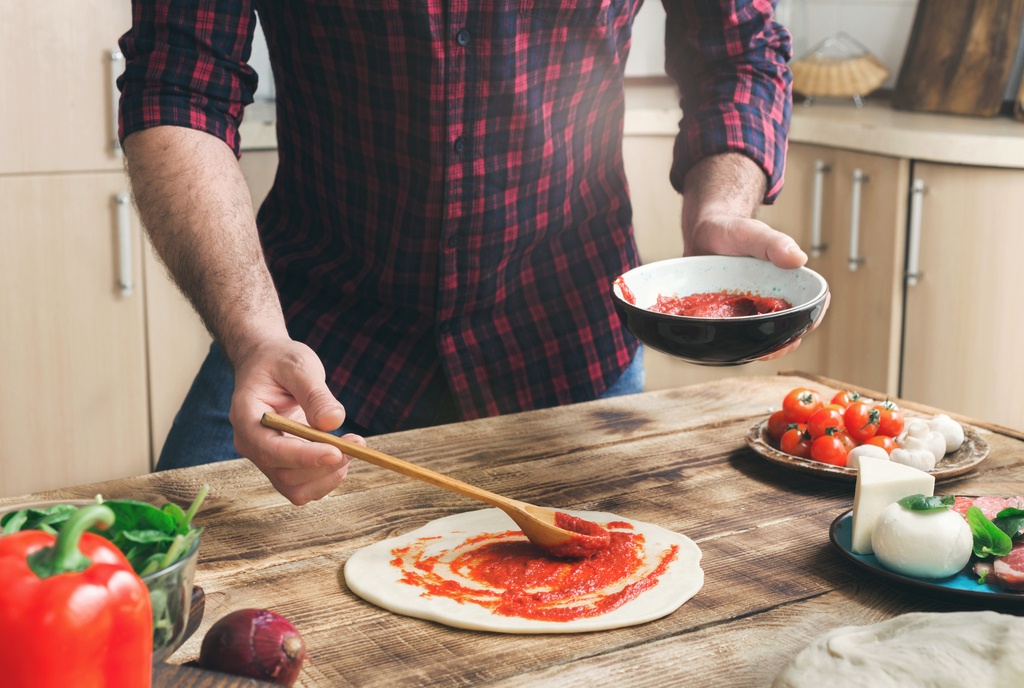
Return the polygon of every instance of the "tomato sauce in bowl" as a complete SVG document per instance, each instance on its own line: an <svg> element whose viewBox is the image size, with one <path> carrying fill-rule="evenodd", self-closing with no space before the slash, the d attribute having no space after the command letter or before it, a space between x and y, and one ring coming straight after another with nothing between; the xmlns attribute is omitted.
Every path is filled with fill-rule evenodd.
<svg viewBox="0 0 1024 688"><path fill-rule="evenodd" d="M717 293L699 293L684 297L659 295L655 303L649 310L665 314L707 318L719 318L740 317L778 312L792 308L792 305L783 299L758 296L752 293L738 294L719 292Z"/></svg>

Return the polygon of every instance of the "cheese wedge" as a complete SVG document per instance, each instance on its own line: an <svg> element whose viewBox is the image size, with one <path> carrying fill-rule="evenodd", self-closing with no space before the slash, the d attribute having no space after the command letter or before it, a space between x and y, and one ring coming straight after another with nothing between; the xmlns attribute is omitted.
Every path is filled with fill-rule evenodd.
<svg viewBox="0 0 1024 688"><path fill-rule="evenodd" d="M860 459L856 483L852 527L852 551L856 554L866 555L873 554L871 539L875 524L881 511L894 502L907 496L918 494L929 496L934 494L934 476L914 467L866 456Z"/></svg>

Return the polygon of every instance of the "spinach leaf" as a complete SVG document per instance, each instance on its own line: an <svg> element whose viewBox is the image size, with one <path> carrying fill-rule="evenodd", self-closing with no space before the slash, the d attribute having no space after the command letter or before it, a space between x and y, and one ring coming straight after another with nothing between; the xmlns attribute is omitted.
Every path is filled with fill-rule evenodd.
<svg viewBox="0 0 1024 688"><path fill-rule="evenodd" d="M928 511L943 508L947 508L952 507L955 503L955 497L951 495L939 496L926 496L923 494L915 494L898 500L898 503L906 509L914 511Z"/></svg>
<svg viewBox="0 0 1024 688"><path fill-rule="evenodd" d="M104 503L114 511L116 518L114 525L103 534L112 540L121 532L143 530L153 530L168 533L177 533L177 524L173 517L155 506L142 502L131 500L111 500Z"/></svg>
<svg viewBox="0 0 1024 688"><path fill-rule="evenodd" d="M69 504L59 504L45 509L38 509L30 508L6 514L0 522L3 527L2 534L6 535L23 530L43 530L54 535L59 528L73 513L77 511L77 507Z"/></svg>
<svg viewBox="0 0 1024 688"><path fill-rule="evenodd" d="M1012 548L1012 541L1010 537L988 519L978 507L972 506L967 509L967 521L972 531L974 539L973 552L980 558L985 558L990 555L997 556L1003 556L1009 553Z"/></svg>
<svg viewBox="0 0 1024 688"><path fill-rule="evenodd" d="M189 519L184 511L174 503L169 503L163 506L162 511L172 517L177 526L177 533L182 534L186 533L190 526Z"/></svg>
<svg viewBox="0 0 1024 688"><path fill-rule="evenodd" d="M992 520L993 524L1011 538L1016 537L1024 526L1024 510L1017 508L1005 508L997 514L996 518Z"/></svg>

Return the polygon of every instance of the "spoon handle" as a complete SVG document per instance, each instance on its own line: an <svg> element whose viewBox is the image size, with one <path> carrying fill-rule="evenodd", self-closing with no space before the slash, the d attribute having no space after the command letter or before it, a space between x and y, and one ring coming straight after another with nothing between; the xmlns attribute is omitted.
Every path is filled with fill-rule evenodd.
<svg viewBox="0 0 1024 688"><path fill-rule="evenodd" d="M261 424L267 427L285 432L312 441L330 444L340 449L344 453L370 463L486 503L502 509L513 508L518 510L521 506L518 502L458 480L363 446L351 442L274 413L267 412L262 417Z"/></svg>

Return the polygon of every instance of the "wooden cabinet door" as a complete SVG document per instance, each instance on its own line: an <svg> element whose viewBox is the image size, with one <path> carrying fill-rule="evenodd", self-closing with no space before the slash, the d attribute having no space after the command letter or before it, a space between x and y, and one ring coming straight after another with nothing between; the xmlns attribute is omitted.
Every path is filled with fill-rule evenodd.
<svg viewBox="0 0 1024 688"><path fill-rule="evenodd" d="M116 50L119 37L131 27L131 4L129 0L98 0L87 2L0 2L0 65L4 66L0 86L0 174L15 173L100 170L119 170L122 164L114 149L114 101L116 90L113 86L111 52ZM123 71L123 60L113 65L118 72Z"/></svg>
<svg viewBox="0 0 1024 688"><path fill-rule="evenodd" d="M127 188L121 172L97 174L13 177L0 177L0 294L0 497L147 473L150 467L143 291L141 281L142 235L132 215L128 253L134 290L130 296L121 293L117 194Z"/></svg>
<svg viewBox="0 0 1024 688"><path fill-rule="evenodd" d="M822 237L827 246L812 264L828 281L832 297L828 312L819 328L822 368L829 377L894 395L898 392L902 314L902 274L905 252L906 198L909 181L909 160L836 150L831 160L826 195L832 197L823 222ZM856 247L851 243L856 228Z"/></svg>
<svg viewBox="0 0 1024 688"><path fill-rule="evenodd" d="M922 274L916 285L907 284L901 396L1024 431L1024 355L1024 320L1021 316L1020 296L1024 291L1024 221L1020 210L1024 193L1024 170L977 168L931 163L914 163L914 179L925 183L921 203L919 270Z"/></svg>

